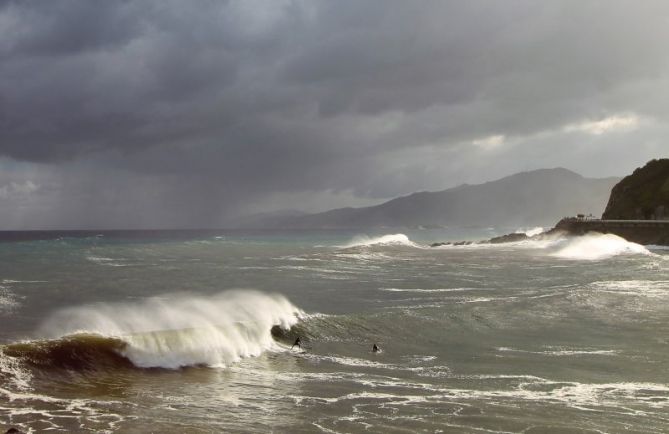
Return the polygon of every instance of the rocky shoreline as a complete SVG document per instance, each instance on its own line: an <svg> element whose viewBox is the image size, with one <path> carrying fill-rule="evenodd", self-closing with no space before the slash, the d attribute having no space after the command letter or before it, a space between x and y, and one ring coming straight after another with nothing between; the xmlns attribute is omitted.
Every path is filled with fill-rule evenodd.
<svg viewBox="0 0 669 434"><path fill-rule="evenodd" d="M646 245L669 245L669 220L617 220L595 219L566 218L559 221L554 229L562 231L575 236L581 235L592 232L599 233L608 233L617 235L631 242Z"/></svg>
<svg viewBox="0 0 669 434"><path fill-rule="evenodd" d="M655 159L648 162L644 167L638 168L630 175L624 178L612 188L607 206L601 219L590 218L580 214L576 217L563 218L550 230L534 236L529 236L523 233L513 233L478 242L466 241L432 243L432 248L447 245L494 244L532 240L540 240L560 234L576 236L592 233L614 234L632 242L645 245L658 245L669 246L669 159Z"/></svg>
<svg viewBox="0 0 669 434"><path fill-rule="evenodd" d="M477 241L435 242L430 245L431 247L448 246L458 246L478 244L497 244L527 241L540 241L554 238L558 236L580 236L588 233L613 234L621 237L628 241L644 245L656 245L669 246L669 220L609 220L574 218L563 218L551 229L536 235L530 236L524 233L512 233L491 238L487 240Z"/></svg>
<svg viewBox="0 0 669 434"><path fill-rule="evenodd" d="M487 240L475 241L468 240L451 242L436 242L431 244L430 247L451 246L459 246L479 244L496 244L509 243L533 240L534 241L539 241L553 238L562 234L567 234L567 232L557 228L553 228L545 232L540 233L536 235L530 236L524 233L517 232L491 238Z"/></svg>

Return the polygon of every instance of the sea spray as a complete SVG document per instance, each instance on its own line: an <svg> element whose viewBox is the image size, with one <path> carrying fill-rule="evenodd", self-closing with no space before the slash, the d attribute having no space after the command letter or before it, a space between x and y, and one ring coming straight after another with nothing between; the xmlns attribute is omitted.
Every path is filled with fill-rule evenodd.
<svg viewBox="0 0 669 434"><path fill-rule="evenodd" d="M358 236L354 237L349 243L338 247L345 248L350 248L374 246L389 246L396 245L403 246L418 247L418 245L413 242L404 234L398 233L400 234L389 234L377 237L371 238L365 235Z"/></svg>
<svg viewBox="0 0 669 434"><path fill-rule="evenodd" d="M233 290L209 296L174 294L151 298L135 303L107 303L70 308L57 312L45 321L40 329L40 336L55 339L76 334L93 334L120 339L128 345L120 352L138 367L153 367L174 368L193 365L221 366L235 362L244 357L260 355L264 351L279 348L272 338L270 331L273 326L288 328L297 323L303 312L290 303L284 296L249 290Z"/></svg>
<svg viewBox="0 0 669 434"><path fill-rule="evenodd" d="M570 236L560 232L554 233L541 234L533 238L517 241L498 243L488 243L484 242L461 245L450 244L435 246L439 249L470 250L502 250L516 249L543 250L542 255L563 259L582 260L602 260L621 255L642 255L657 256L644 246L626 240L614 234L589 233L581 236Z"/></svg>
<svg viewBox="0 0 669 434"><path fill-rule="evenodd" d="M537 236L514 241L497 242L481 241L473 241L454 243L437 243L432 246L433 249L475 250L508 250L509 248L520 249L532 249L543 250L552 248L563 244L567 239L564 233L542 233ZM520 228L516 233L520 233ZM533 230L527 231L532 232Z"/></svg>
<svg viewBox="0 0 669 434"><path fill-rule="evenodd" d="M0 348L0 376L1 384L4 386L11 384L19 390L26 390L30 389L31 374L22 366L17 359L6 355L3 350L3 348Z"/></svg>
<svg viewBox="0 0 669 434"><path fill-rule="evenodd" d="M522 233L528 236L528 237L532 237L543 233L546 230L542 227L538 226L537 227L529 228L520 228L515 231L515 233Z"/></svg>
<svg viewBox="0 0 669 434"><path fill-rule="evenodd" d="M652 253L642 245L630 242L614 234L608 234L591 233L567 240L565 245L551 255L552 256L565 259L584 260L600 260L609 258L620 255L652 255Z"/></svg>

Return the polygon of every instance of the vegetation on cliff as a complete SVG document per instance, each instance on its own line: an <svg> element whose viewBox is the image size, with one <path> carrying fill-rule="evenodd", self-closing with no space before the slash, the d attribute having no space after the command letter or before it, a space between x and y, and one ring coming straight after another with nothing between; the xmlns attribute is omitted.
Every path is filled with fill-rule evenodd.
<svg viewBox="0 0 669 434"><path fill-rule="evenodd" d="M624 178L613 187L609 200L602 218L607 219L669 219L669 159L654 159L641 168L637 168L632 174Z"/></svg>

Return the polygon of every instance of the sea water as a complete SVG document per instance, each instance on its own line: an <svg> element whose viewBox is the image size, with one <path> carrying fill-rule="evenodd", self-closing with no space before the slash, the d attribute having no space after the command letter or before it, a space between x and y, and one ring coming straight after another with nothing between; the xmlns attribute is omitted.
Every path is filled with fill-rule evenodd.
<svg viewBox="0 0 669 434"><path fill-rule="evenodd" d="M661 248L639 246L609 234L504 244L428 247L434 241L488 238L508 231L476 228L433 231L226 232L217 231L3 234L9 241L0 243L0 432L14 426L26 432L124 432L135 433L302 432L475 432L506 433L623 432L654 433L669 432L669 252ZM290 348L299 335L302 346ZM371 352L374 342L382 351Z"/></svg>

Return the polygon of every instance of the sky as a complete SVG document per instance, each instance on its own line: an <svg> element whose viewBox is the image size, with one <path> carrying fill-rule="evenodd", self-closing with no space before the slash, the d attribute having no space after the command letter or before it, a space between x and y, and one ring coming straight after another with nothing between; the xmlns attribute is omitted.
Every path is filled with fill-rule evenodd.
<svg viewBox="0 0 669 434"><path fill-rule="evenodd" d="M481 183L526 170L565 167L587 177L624 176L650 159L669 156L669 2L663 0L457 1L352 0L106 1L59 1L0 0L0 229L98 228L221 228L249 214L295 209L310 212L345 206L364 206L416 191L445 189L464 183Z"/></svg>

